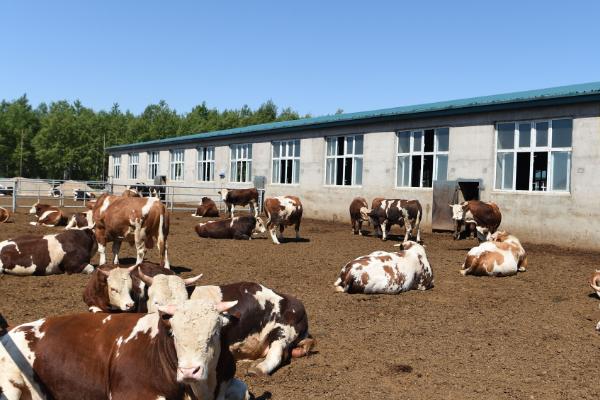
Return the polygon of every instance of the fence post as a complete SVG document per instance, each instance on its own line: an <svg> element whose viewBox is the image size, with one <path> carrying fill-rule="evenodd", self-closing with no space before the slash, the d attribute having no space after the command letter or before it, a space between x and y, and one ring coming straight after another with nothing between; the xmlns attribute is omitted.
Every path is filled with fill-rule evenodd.
<svg viewBox="0 0 600 400"><path fill-rule="evenodd" d="M171 188L171 197L170 212L173 212L174 202L174 189L175 189L173 185Z"/></svg>
<svg viewBox="0 0 600 400"><path fill-rule="evenodd" d="M12 210L14 214L15 213L17 208L17 200L18 182L19 182L18 178L15 178L13 186L12 206Z"/></svg>

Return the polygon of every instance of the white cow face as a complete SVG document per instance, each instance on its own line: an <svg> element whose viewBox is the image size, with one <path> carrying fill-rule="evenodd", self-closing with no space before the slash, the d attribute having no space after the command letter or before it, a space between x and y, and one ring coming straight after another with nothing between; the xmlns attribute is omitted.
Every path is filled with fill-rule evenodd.
<svg viewBox="0 0 600 400"><path fill-rule="evenodd" d="M33 204L29 211L29 214L36 214L37 210L37 205L38 207L39 202L35 202L37 203Z"/></svg>
<svg viewBox="0 0 600 400"><path fill-rule="evenodd" d="M228 193L228 189L221 189L221 191L218 191L218 194L220 194L222 198L223 201L225 201Z"/></svg>
<svg viewBox="0 0 600 400"><path fill-rule="evenodd" d="M464 210L462 205L460 204L455 204L453 205L449 205L452 209L453 216L452 217L453 220L459 221L464 219Z"/></svg>
<svg viewBox="0 0 600 400"><path fill-rule="evenodd" d="M366 222L370 221L369 214L371 211L371 210L365 207L361 207L360 209L361 219Z"/></svg>
<svg viewBox="0 0 600 400"><path fill-rule="evenodd" d="M99 269L99 271L107 276L107 286L109 301L109 305L122 311L128 311L132 310L134 306L134 302L130 295L133 284L130 274L137 266L133 266L129 268L123 268L117 267L107 272L103 270Z"/></svg>
<svg viewBox="0 0 600 400"><path fill-rule="evenodd" d="M139 273L142 280L149 286L148 291L148 296L147 307L149 313L157 312L159 307L171 305L179 305L188 300L187 286L192 286L203 276L201 274L195 277L183 279L175 275L168 275L160 274L153 277L149 277L140 272Z"/></svg>
<svg viewBox="0 0 600 400"><path fill-rule="evenodd" d="M219 341L221 328L227 324L229 320L223 313L237 304L238 301L213 303L202 300L186 300L183 304L160 307L161 319L170 329L173 336L178 363L177 372L177 382L198 382L207 380L209 371L215 367L220 353L220 345Z"/></svg>
<svg viewBox="0 0 600 400"><path fill-rule="evenodd" d="M266 232L266 227L264 223L260 217L256 217L256 222L254 230L256 232L262 233Z"/></svg>

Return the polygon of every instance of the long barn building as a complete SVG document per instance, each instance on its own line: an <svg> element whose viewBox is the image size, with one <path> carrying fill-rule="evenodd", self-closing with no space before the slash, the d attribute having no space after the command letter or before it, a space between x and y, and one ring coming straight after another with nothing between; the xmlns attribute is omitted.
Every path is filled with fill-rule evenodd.
<svg viewBox="0 0 600 400"><path fill-rule="evenodd" d="M423 226L427 229L451 229L448 203L477 197L498 203L503 213L502 227L520 236L527 241L565 245L581 248L595 248L600 241L600 230L594 225L600 218L600 82L361 112L335 115L258 125L109 147L109 176L115 185L131 185L139 182L153 183L155 176L166 176L167 184L182 187L181 192L213 193L221 187L234 188L253 187L256 177L265 177L266 195L297 195L303 200L306 217L329 220L348 220L348 204L356 196L363 196L369 201L375 197L418 199L424 207Z"/></svg>

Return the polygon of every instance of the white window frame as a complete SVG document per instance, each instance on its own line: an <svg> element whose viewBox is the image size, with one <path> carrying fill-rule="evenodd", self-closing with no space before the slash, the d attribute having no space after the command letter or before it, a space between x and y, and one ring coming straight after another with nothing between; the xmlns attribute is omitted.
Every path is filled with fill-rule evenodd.
<svg viewBox="0 0 600 400"><path fill-rule="evenodd" d="M120 179L120 173L121 159L121 155L117 155L113 156L113 178L116 179Z"/></svg>
<svg viewBox="0 0 600 400"><path fill-rule="evenodd" d="M246 143L244 144L234 144L230 145L230 182L243 183L247 183L252 181L252 143ZM243 169L239 175L238 172L240 168Z"/></svg>
<svg viewBox="0 0 600 400"><path fill-rule="evenodd" d="M197 148L196 171L196 180L200 182L214 182L215 166L215 150L214 146L202 146Z"/></svg>
<svg viewBox="0 0 600 400"><path fill-rule="evenodd" d="M407 188L425 188L429 189L433 187L433 182L437 180L439 163L439 156L446 156L447 160L446 173L446 181L448 176L449 164L450 127L438 127L436 128L431 128L411 130L402 130L396 132L396 148L395 167L396 171L395 182L395 187L404 189ZM424 158L429 155L433 156L432 186L423 186L423 178ZM409 174L408 172L409 182L405 185L399 185L399 175L400 171L398 167L400 157L408 157L409 161ZM411 186L413 167L413 156L420 156L421 160L420 165L419 182L419 186ZM448 130L448 150L439 150L439 137L438 132L445 129ZM433 151L425 151L425 131L434 130L434 146ZM410 132L409 147L409 152L400 152L399 145L401 135L406 132ZM416 133L421 135L421 148L417 151L414 150L415 137Z"/></svg>
<svg viewBox="0 0 600 400"><path fill-rule="evenodd" d="M570 194L571 188L572 153L573 147L573 119L569 117L559 118L514 121L500 121L495 124L494 152L494 191L502 192L521 193L559 193ZM534 153L543 152L548 153L547 160L547 175L546 179L547 187L543 190L534 190L533 183ZM512 188L504 188L504 183L498 188L497 175L498 164L497 161L498 154L509 154L513 153L512 184ZM566 152L570 155L567 162L566 189L554 189L553 153L561 153ZM553 140L553 122L559 120L571 120L571 146L567 147L556 147L552 146ZM530 165L529 174L529 185L528 190L516 190L517 166L517 153L530 153L529 160ZM514 140L512 149L499 149L498 146L499 125L508 124L514 124ZM544 146L537 146L537 123L548 123L547 144ZM520 147L520 130L519 128L521 124L530 124L530 142L528 147ZM504 180L504 173L501 178Z"/></svg>
<svg viewBox="0 0 600 400"><path fill-rule="evenodd" d="M174 149L170 150L170 154L169 175L171 181L183 181L185 176L185 149Z"/></svg>
<svg viewBox="0 0 600 400"><path fill-rule="evenodd" d="M325 138L325 147L324 186L335 187L362 187L364 167L364 134L354 134L350 135L331 136ZM352 174L350 186L343 183L346 181L346 173L345 168L342 168L342 184L340 185L336 183L328 183L328 178L330 173L329 166L330 165L329 160L336 160L332 163L333 167L333 178L337 183L337 163L346 158L352 158ZM335 141L335 150L337 153L337 142L340 138L344 138L344 153L340 155L336 154L329 155L329 141ZM355 152L357 139L360 138L362 145L362 152L359 154ZM360 182L356 182L357 162L360 161ZM352 138L352 152L349 152L349 139Z"/></svg>
<svg viewBox="0 0 600 400"><path fill-rule="evenodd" d="M138 179L139 171L139 162L140 154L141 153L138 152L134 153L129 153L128 156L128 179L132 180L136 180Z"/></svg>
<svg viewBox="0 0 600 400"><path fill-rule="evenodd" d="M300 154L301 148L299 139L292 139L294 140L277 141L273 141L271 147L272 151L271 174L271 184L276 185L295 185L299 184L300 170ZM291 182L285 182L281 182L283 176L285 181L287 181L287 174L288 162L291 162L292 167ZM284 162L284 170L281 169L282 161Z"/></svg>
<svg viewBox="0 0 600 400"><path fill-rule="evenodd" d="M153 179L160 174L160 151L149 151L147 152L148 162L148 179ZM154 159L154 155L156 155L156 159Z"/></svg>

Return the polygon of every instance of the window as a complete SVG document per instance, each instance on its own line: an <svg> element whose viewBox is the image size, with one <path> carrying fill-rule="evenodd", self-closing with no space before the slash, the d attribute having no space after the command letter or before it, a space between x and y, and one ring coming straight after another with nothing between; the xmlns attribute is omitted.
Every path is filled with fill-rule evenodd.
<svg viewBox="0 0 600 400"><path fill-rule="evenodd" d="M538 191L570 191L570 179L572 140L572 119L558 119L551 120L498 123L496 127L496 177L495 188L499 190Z"/></svg>
<svg viewBox="0 0 600 400"><path fill-rule="evenodd" d="M148 152L148 177L149 179L153 179L159 174L160 166L160 152L158 151L151 151L153 152Z"/></svg>
<svg viewBox="0 0 600 400"><path fill-rule="evenodd" d="M128 158L129 162L128 169L128 175L129 179L137 179L138 175L139 157L139 153L129 153Z"/></svg>
<svg viewBox="0 0 600 400"><path fill-rule="evenodd" d="M214 155L214 147L199 147L197 150L197 181L208 182L214 181L214 166L215 162Z"/></svg>
<svg viewBox="0 0 600 400"><path fill-rule="evenodd" d="M412 131L402 131L397 133L397 159L396 182L396 187L432 187L433 181L438 180L447 181L448 165L449 135L449 128L438 128L436 129L431 129Z"/></svg>
<svg viewBox="0 0 600 400"><path fill-rule="evenodd" d="M230 146L231 154L231 169L230 182L250 182L252 178L251 168L252 170L252 144L238 144Z"/></svg>
<svg viewBox="0 0 600 400"><path fill-rule="evenodd" d="M354 135L352 136L330 137L326 139L327 150L326 159L326 185L339 185L343 186L358 185L362 185L363 147L363 135Z"/></svg>
<svg viewBox="0 0 600 400"><path fill-rule="evenodd" d="M113 156L113 178L115 179L119 179L120 177L120 172L121 156L119 155L117 156Z"/></svg>
<svg viewBox="0 0 600 400"><path fill-rule="evenodd" d="M272 184L298 184L299 180L300 150L300 140L291 140L289 141L278 141L272 143Z"/></svg>
<svg viewBox="0 0 600 400"><path fill-rule="evenodd" d="M170 179L173 181L183 181L184 177L184 149L179 149L177 150L172 150L170 153Z"/></svg>

